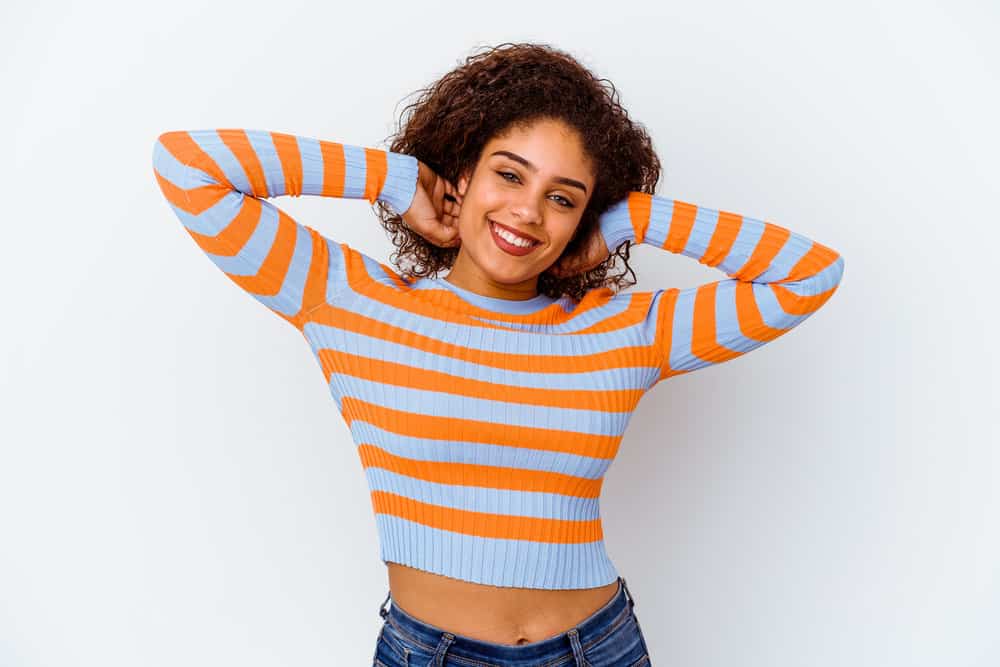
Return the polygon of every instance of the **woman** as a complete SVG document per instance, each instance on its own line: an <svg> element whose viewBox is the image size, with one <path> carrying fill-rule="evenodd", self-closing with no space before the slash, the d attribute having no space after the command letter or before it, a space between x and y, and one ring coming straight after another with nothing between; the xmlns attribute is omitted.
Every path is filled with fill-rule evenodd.
<svg viewBox="0 0 1000 667"><path fill-rule="evenodd" d="M650 659L628 589L605 550L599 512L600 484L617 451L626 424L642 395L662 379L733 359L789 331L824 304L840 284L844 261L836 251L775 224L653 195L660 166L647 133L620 108L615 91L567 54L545 45L504 44L473 56L422 92L388 151L267 131L228 129L166 132L154 146L154 171L164 194L192 237L233 281L301 331L326 375L333 398L351 430L368 480L390 591L379 611L384 620L374 655L375 665L646 665ZM397 271L294 220L264 199L286 193L369 200L397 246ZM624 274L608 275L618 258L627 263L630 244L644 242L720 269L730 277L694 288L622 292Z"/></svg>

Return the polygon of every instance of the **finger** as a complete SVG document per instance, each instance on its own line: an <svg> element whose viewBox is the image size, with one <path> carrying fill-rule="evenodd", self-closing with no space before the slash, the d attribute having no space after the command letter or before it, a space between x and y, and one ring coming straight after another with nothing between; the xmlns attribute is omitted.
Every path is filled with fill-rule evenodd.
<svg viewBox="0 0 1000 667"><path fill-rule="evenodd" d="M451 246L459 237L459 231L457 223L457 219L453 216L444 216L439 231L438 240L438 244L442 246Z"/></svg>
<svg viewBox="0 0 1000 667"><path fill-rule="evenodd" d="M455 199L457 204L460 206L464 198L464 194L458 190L457 186L453 184L449 183L451 189L447 192Z"/></svg>

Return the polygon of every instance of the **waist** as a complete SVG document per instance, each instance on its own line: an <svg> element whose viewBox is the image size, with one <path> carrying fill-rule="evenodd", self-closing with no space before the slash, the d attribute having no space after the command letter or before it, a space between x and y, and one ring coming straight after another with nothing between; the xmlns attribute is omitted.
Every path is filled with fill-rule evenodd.
<svg viewBox="0 0 1000 667"><path fill-rule="evenodd" d="M424 571L393 562L387 562L392 602L410 616L444 631L485 642L514 645L540 641L562 633L577 625L611 602L619 591L619 580L593 588L571 589L545 589L501 587L468 582Z"/></svg>

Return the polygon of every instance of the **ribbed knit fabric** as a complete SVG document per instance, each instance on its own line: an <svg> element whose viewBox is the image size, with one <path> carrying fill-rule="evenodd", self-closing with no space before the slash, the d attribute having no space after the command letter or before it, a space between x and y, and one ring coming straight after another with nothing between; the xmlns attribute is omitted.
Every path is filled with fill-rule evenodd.
<svg viewBox="0 0 1000 667"><path fill-rule="evenodd" d="M193 239L237 285L301 331L327 379L333 399L349 427L369 483L383 559L457 579L496 586L554 589L591 588L615 582L618 572L605 550L599 504L602 482L640 397L660 380L734 358L780 336L807 318L828 300L841 282L844 262L838 252L775 224L635 191L600 217L600 228L612 252L624 240L649 244L720 269L730 277L693 288L614 293L610 288L591 289L579 302L540 295L523 301L482 296L437 278L406 279L387 266L296 221L263 198L301 194L385 201L400 213L408 208L416 189L417 161L413 156L262 130L223 129L167 132L158 137L153 150L154 173L165 197Z"/></svg>

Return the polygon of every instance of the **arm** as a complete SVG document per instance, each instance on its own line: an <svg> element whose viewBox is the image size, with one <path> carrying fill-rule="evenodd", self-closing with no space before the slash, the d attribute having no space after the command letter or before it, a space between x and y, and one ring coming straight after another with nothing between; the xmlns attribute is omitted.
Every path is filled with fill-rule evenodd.
<svg viewBox="0 0 1000 667"><path fill-rule="evenodd" d="M731 277L692 288L655 290L649 315L655 327L654 345L661 371L656 381L735 358L782 335L809 317L829 299L841 282L845 260L832 249L773 223L635 191L601 215L600 230L611 252L626 240L650 245L693 258L706 265L718 268Z"/></svg>
<svg viewBox="0 0 1000 667"><path fill-rule="evenodd" d="M289 322L301 327L301 315L325 301L335 302L337 292L346 285L343 245L324 237L315 230L296 221L264 198L282 195L312 195L386 202L402 215L412 202L417 185L418 161L412 156L275 132L237 129L170 131L159 136L153 150L153 171L163 194L190 235L216 265L241 288Z"/></svg>

